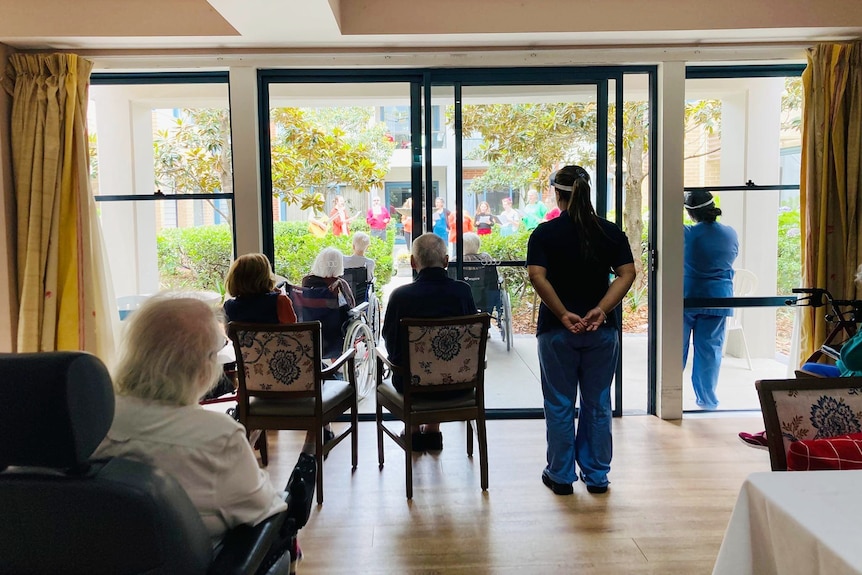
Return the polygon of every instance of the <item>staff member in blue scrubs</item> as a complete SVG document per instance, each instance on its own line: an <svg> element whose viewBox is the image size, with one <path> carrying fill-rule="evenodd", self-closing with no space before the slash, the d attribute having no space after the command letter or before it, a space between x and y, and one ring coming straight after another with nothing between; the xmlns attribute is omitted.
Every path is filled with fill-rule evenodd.
<svg viewBox="0 0 862 575"><path fill-rule="evenodd" d="M684 202L688 214L695 224L684 226L684 297L711 298L733 297L733 264L738 254L738 238L734 229L716 221L723 211L716 206L711 192L699 190L686 193ZM686 308L684 312L683 355L683 367L687 362L690 339L694 347L694 356L692 370L692 382L698 407L709 410L717 409L719 402L716 393L725 333L725 319L733 314L733 309Z"/></svg>
<svg viewBox="0 0 862 575"><path fill-rule="evenodd" d="M597 216L591 203L588 173L581 166L566 166L550 176L561 215L555 219L539 224L529 239L527 257L529 279L541 299L537 328L538 348L546 424L547 448L547 465L542 474L542 482L557 495L573 494L572 483L577 480L576 463L580 471L580 477L591 494L607 492L612 449L611 421L612 417L610 390L619 352L619 335L614 310L632 285L636 275L632 254L625 234L614 224ZM575 401L581 393L577 430L575 430Z"/></svg>

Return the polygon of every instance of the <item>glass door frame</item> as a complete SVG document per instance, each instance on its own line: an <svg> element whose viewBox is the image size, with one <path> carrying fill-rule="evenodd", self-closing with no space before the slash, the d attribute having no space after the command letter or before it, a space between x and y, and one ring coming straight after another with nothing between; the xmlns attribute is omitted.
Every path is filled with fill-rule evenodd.
<svg viewBox="0 0 862 575"><path fill-rule="evenodd" d="M263 252L274 259L273 215L270 198L272 194L271 166L268 159L271 142L268 128L270 109L269 85L286 83L408 83L410 92L412 217L414 222L423 222L423 204L425 228L414 226L413 239L425 231L430 231L434 193L432 185L423 186L423 182L433 182L433 133L431 105L433 87L452 86L454 91L455 117L455 205L460 214L463 207L463 170L461 116L462 88L466 86L595 85L597 113L596 156L596 190L607 190L609 120L607 112L612 98L615 108L615 151L623 150L624 75L647 74L649 86L649 150L656 150L657 134L657 65L635 66L416 69L310 70L268 69L258 71L258 119L259 123L262 238ZM648 226L649 249L648 283L649 319L647 412L654 415L656 408L656 343L655 308L657 297L653 288L657 274L655 242L659 222L651 215ZM623 164L618 152L614 180L615 224L622 226L623 208ZM522 409L488 410L490 415L509 418L543 418L541 407ZM621 345L615 376L614 417L621 417L623 392L622 351ZM657 202L657 154L653 152L649 156L650 213ZM463 223L456 217L456 259L463 260ZM607 215L607 195L596 193L596 207L599 216ZM523 261L501 262L506 265L526 265ZM609 84L614 81L614 95L609 94ZM621 316L618 312L619 332L622 339Z"/></svg>

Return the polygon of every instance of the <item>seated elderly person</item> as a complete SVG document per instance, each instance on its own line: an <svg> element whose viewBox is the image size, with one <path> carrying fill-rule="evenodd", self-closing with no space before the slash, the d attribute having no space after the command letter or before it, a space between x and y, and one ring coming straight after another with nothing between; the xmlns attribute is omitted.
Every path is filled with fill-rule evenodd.
<svg viewBox="0 0 862 575"><path fill-rule="evenodd" d="M333 294L337 294L340 302L349 309L355 306L355 299L349 284L341 277L344 272L343 254L335 248L326 247L316 257L312 265L311 273L302 278L301 287L324 287L329 289Z"/></svg>
<svg viewBox="0 0 862 575"><path fill-rule="evenodd" d="M399 366L405 356L399 348L400 334L400 319L405 318L431 318L469 315L477 312L470 288L465 282L449 278L445 269L448 264L447 246L443 239L433 233L425 233L413 242L411 250L411 266L419 273L413 282L395 289L390 296L384 320L382 332L390 360ZM442 435L439 430L439 424L428 424L419 429L413 429L413 447L418 451L442 449ZM393 375L392 382L397 391L403 392L403 382L399 376Z"/></svg>
<svg viewBox="0 0 862 575"><path fill-rule="evenodd" d="M343 266L345 269L354 268L365 268L367 271L367 280L372 282L374 275L375 261L365 256L370 244L370 239L369 235L363 232L357 232L353 234L352 243L353 251L352 255L343 257Z"/></svg>
<svg viewBox="0 0 862 575"><path fill-rule="evenodd" d="M128 320L113 381L116 395L115 417L106 438L95 452L97 457L126 457L156 466L174 477L185 490L200 514L214 544L218 543L228 530L240 524L254 525L287 508L283 497L272 485L267 474L259 467L243 426L224 413L204 410L197 402L216 382L222 369L215 355L227 342L220 319L210 305L195 298L164 294L147 300Z"/></svg>

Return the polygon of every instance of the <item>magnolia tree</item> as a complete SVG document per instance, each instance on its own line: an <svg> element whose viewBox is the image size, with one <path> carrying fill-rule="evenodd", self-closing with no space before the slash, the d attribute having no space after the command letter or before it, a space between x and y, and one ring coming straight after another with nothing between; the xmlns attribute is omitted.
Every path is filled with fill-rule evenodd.
<svg viewBox="0 0 862 575"><path fill-rule="evenodd" d="M342 185L363 192L369 191L380 184L388 171L394 144L388 135L384 124L374 121L374 111L372 107L312 108L275 108L270 115L272 193L288 204L298 204L303 208L321 209L325 201L324 191ZM156 132L154 139L155 185L160 190L171 193L230 193L232 189L232 173L229 113L227 109L182 109L171 127ZM227 214L222 214L227 222L232 220Z"/></svg>

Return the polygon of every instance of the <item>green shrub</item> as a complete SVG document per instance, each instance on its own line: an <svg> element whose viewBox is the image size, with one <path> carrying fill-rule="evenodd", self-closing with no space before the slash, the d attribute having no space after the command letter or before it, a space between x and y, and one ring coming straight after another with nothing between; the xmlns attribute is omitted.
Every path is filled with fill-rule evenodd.
<svg viewBox="0 0 862 575"><path fill-rule="evenodd" d="M798 206L797 208L779 213L778 222L777 267L777 284L778 294L790 294L793 287L800 287L801 281L801 268L802 264L801 251L800 212Z"/></svg>
<svg viewBox="0 0 862 575"><path fill-rule="evenodd" d="M221 291L221 285L230 265L233 248L231 230L227 224L181 228L169 228L161 230L157 237L157 253L160 275L160 284L162 289L192 289Z"/></svg>
<svg viewBox="0 0 862 575"><path fill-rule="evenodd" d="M222 292L224 279L231 263L233 250L231 231L227 224L182 228L165 228L157 234L157 249L161 288L166 289L195 289ZM276 273L285 277L292 283L299 283L302 277L309 273L314 259L323 248L329 246L335 247L346 254L352 253L351 237L346 236L317 238L308 233L306 222L274 222L275 266ZM375 281L378 291L391 280L393 267L392 256L394 231L389 229L385 243L373 238L366 256L376 261ZM359 230L369 227L363 222L355 227Z"/></svg>
<svg viewBox="0 0 862 575"><path fill-rule="evenodd" d="M527 244L531 231L521 230L511 235L506 236L502 235L495 229L492 234L481 237L481 251L486 252L495 260L526 260ZM528 278L527 269L523 267L506 266L499 269L506 281L514 307L518 307L525 296L532 297L533 290Z"/></svg>

